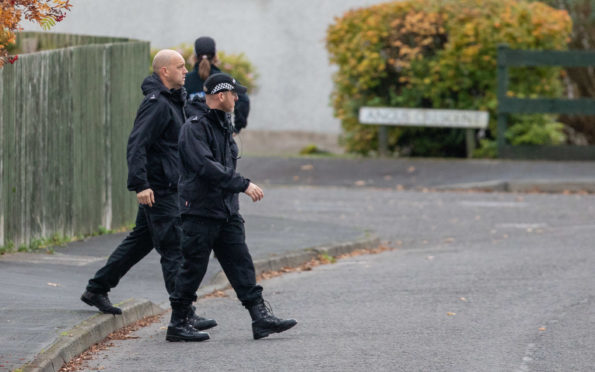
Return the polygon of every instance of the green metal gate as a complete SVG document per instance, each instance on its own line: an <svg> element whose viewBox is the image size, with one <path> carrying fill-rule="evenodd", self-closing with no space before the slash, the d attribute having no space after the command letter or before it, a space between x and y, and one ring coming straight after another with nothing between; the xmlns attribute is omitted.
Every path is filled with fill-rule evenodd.
<svg viewBox="0 0 595 372"><path fill-rule="evenodd" d="M508 114L522 114L547 113L595 115L595 99L582 98L578 99L551 99L547 98L531 99L512 98L507 96L508 86L508 67L550 66L579 67L595 66L595 51L541 51L513 50L502 44L498 50L498 108L497 112L498 122L498 154L500 158L565 160L595 160L595 146L585 146L565 145L555 146L533 145L513 146L506 143L505 134L507 127Z"/></svg>

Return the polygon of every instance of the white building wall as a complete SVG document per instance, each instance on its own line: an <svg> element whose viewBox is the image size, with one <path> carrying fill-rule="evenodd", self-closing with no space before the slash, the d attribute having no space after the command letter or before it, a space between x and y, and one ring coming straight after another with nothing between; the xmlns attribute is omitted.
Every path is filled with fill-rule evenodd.
<svg viewBox="0 0 595 372"><path fill-rule="evenodd" d="M326 29L335 16L340 16L349 9L366 6L384 1L372 0L228 0L220 1L186 0L72 0L72 10L63 21L53 28L51 32L127 37L151 41L152 47L161 48L172 47L184 42L192 45L196 37L206 35L216 39L218 49L233 53L244 52L255 65L260 75L258 82L260 90L251 96L252 108L249 120L249 129L267 131L300 131L327 134L339 134L340 123L333 115L330 100L333 67L329 65L325 44ZM37 25L25 25L26 30L40 30Z"/></svg>

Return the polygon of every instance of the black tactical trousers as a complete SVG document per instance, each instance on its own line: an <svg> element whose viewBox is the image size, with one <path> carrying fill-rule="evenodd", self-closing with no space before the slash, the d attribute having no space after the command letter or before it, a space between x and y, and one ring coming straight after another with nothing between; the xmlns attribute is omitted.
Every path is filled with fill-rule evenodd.
<svg viewBox="0 0 595 372"><path fill-rule="evenodd" d="M174 292L176 276L182 264L182 254L180 246L180 226L181 222L178 205L178 194L170 192L164 195L160 194L155 196L155 202L152 207L144 205L139 205L135 227L109 257L107 262L88 283L87 290L96 293L106 293L117 285L119 281L128 271L154 248L162 255L160 260L166 288L170 295Z"/></svg>
<svg viewBox="0 0 595 372"><path fill-rule="evenodd" d="M191 304L196 298L196 292L207 270L210 254L213 249L224 272L242 304L248 308L260 299L262 295L262 287L256 284L254 264L245 241L244 221L240 215L234 215L228 221L222 220L206 219L189 215L182 215L182 249L184 260L182 267L176 279L176 290L170 297L173 307L181 305L185 307Z"/></svg>

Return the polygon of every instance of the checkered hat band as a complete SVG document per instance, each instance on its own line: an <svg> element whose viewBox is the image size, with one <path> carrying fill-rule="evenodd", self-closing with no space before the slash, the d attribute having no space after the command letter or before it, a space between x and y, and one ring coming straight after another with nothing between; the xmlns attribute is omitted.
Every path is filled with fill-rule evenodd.
<svg viewBox="0 0 595 372"><path fill-rule="evenodd" d="M211 94L215 94L221 91L228 90L234 90L235 88L232 84L226 83L219 83L212 89Z"/></svg>

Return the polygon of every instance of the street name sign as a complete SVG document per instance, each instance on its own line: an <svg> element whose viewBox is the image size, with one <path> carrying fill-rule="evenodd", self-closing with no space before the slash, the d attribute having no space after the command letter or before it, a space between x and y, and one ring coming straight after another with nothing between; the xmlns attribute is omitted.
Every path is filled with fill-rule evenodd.
<svg viewBox="0 0 595 372"><path fill-rule="evenodd" d="M472 128L483 129L487 128L489 120L488 112L484 111L440 109L395 108L381 107L361 107L359 113L359 122L364 124L411 126L443 127L458 128Z"/></svg>
<svg viewBox="0 0 595 372"><path fill-rule="evenodd" d="M489 114L485 111L441 109L401 108L383 107L361 107L359 111L359 122L365 124L380 125L378 135L379 152L382 156L388 154L388 142L387 125L396 126L418 126L433 127L462 128L466 129L466 138L467 156L471 157L475 146L474 129L483 129L487 128L489 121Z"/></svg>

